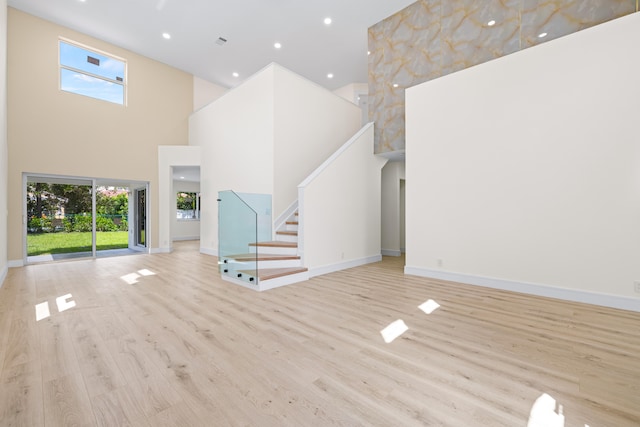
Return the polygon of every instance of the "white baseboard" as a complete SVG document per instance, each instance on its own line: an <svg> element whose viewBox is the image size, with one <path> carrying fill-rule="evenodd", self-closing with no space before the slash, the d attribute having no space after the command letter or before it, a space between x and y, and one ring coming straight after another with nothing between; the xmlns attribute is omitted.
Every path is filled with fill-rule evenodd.
<svg viewBox="0 0 640 427"><path fill-rule="evenodd" d="M23 267L24 265L24 260L9 260L7 264L8 268L12 268Z"/></svg>
<svg viewBox="0 0 640 427"><path fill-rule="evenodd" d="M394 250L386 249L382 249L380 253L384 256L391 256L398 257L402 254L400 250Z"/></svg>
<svg viewBox="0 0 640 427"><path fill-rule="evenodd" d="M150 254L156 254L171 253L171 248L167 247L161 247L157 248L151 248L150 250Z"/></svg>
<svg viewBox="0 0 640 427"><path fill-rule="evenodd" d="M201 246L200 249L200 253L213 256L218 256L218 252L217 249L206 248Z"/></svg>
<svg viewBox="0 0 640 427"><path fill-rule="evenodd" d="M200 240L200 236L184 236L182 237L176 237L172 238L172 241L187 241Z"/></svg>
<svg viewBox="0 0 640 427"><path fill-rule="evenodd" d="M309 277L311 278L317 276L322 275L355 267L371 263L378 262L382 260L382 255L376 255L368 257L334 264L309 269Z"/></svg>
<svg viewBox="0 0 640 427"><path fill-rule="evenodd" d="M2 288L8 272L8 266L5 266L0 272L0 288Z"/></svg>
<svg viewBox="0 0 640 427"><path fill-rule="evenodd" d="M572 289L563 288L546 285L514 281L502 279L429 269L417 267L405 266L404 273L408 275L412 275L461 283L534 295L613 308L640 312L640 298L626 297Z"/></svg>

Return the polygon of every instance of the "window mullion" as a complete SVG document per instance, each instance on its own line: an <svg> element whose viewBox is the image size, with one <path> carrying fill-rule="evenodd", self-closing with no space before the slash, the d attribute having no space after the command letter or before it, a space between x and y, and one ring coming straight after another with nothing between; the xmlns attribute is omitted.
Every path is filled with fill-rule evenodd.
<svg viewBox="0 0 640 427"><path fill-rule="evenodd" d="M85 75L105 81L124 86L124 80L120 81L97 75L87 71L77 69L77 68L72 67L61 64L60 63L60 68Z"/></svg>

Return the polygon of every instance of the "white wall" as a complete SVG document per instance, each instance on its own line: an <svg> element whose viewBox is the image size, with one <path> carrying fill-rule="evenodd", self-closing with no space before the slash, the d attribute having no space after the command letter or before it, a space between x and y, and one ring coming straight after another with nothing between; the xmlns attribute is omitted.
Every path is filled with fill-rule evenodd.
<svg viewBox="0 0 640 427"><path fill-rule="evenodd" d="M633 281L640 281L640 147L637 122L640 109L640 57L637 53L640 36L640 14L634 14L414 87L407 90L406 193L407 215L407 247L406 272L626 308L640 310L640 294L633 292Z"/></svg>
<svg viewBox="0 0 640 427"><path fill-rule="evenodd" d="M171 237L172 241L181 240L198 240L200 237L200 219L185 219L183 220L177 219L177 206L174 202L172 209L172 214ZM196 193L200 191L200 183L180 180L173 180L173 186L172 186L174 197L177 197L177 192L187 192Z"/></svg>
<svg viewBox="0 0 640 427"><path fill-rule="evenodd" d="M306 180L299 187L299 247L303 249L303 263L309 269L310 277L378 260L381 256L380 244L381 240L381 171L387 159L373 155L373 124L370 123Z"/></svg>
<svg viewBox="0 0 640 427"><path fill-rule="evenodd" d="M193 114L190 119L190 145L202 147L202 172L201 191L203 195L201 226L201 246L204 252L217 254L217 204L215 200L219 191L228 190L244 193L272 194L274 220L297 199L297 185L353 135L360 129L360 109L323 88L275 64L271 64L218 99Z"/></svg>
<svg viewBox="0 0 640 427"><path fill-rule="evenodd" d="M358 97L361 94L368 94L368 83L351 83L333 91L333 93L359 106Z"/></svg>
<svg viewBox="0 0 640 427"><path fill-rule="evenodd" d="M275 108L274 112L275 136L274 180L273 209L276 217L297 199L297 187L304 179L356 133L360 128L360 109L355 105L339 97L322 87L313 83L282 67L274 65L275 89Z"/></svg>
<svg viewBox="0 0 640 427"><path fill-rule="evenodd" d="M8 180L8 160L7 137L7 87L6 83L7 35L7 4L6 0L0 0L0 288L6 276L8 260L7 251L8 238L7 233L7 218L8 212L7 208Z"/></svg>
<svg viewBox="0 0 640 427"><path fill-rule="evenodd" d="M222 96L228 89L210 82L194 76L193 81L193 111L196 111L212 102Z"/></svg>
<svg viewBox="0 0 640 427"><path fill-rule="evenodd" d="M173 170L173 166L197 166L202 168L202 151L200 147L186 146L160 146L158 149L158 164L159 178L158 176L159 187L158 191L159 197L159 248L155 251L167 253L171 251L172 235L172 230L175 224L176 210L176 192L174 189ZM203 250L201 242L201 252Z"/></svg>
<svg viewBox="0 0 640 427"><path fill-rule="evenodd" d="M397 161L395 162L388 162L382 170L381 202L382 208L381 214L382 222L382 254L389 256L400 256L401 252L404 247L404 237L402 234L404 218L401 214L402 201L401 196L401 180L405 180L405 163Z"/></svg>
<svg viewBox="0 0 640 427"><path fill-rule="evenodd" d="M239 192L273 194L274 156L273 152L274 130L274 66L269 66L226 93L216 101L204 107L192 115L189 122L189 144L202 147L201 178L201 251L211 254L217 254L217 225L218 211L216 199L219 191L232 190Z"/></svg>

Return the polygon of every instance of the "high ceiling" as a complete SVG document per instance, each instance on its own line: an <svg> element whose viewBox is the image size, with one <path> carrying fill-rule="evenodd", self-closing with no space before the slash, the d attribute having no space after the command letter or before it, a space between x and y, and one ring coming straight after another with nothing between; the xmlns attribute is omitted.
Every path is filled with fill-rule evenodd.
<svg viewBox="0 0 640 427"><path fill-rule="evenodd" d="M232 1L210 0L9 0L8 4L12 7L170 65L209 81L227 87L233 87L273 61L329 89L335 89L350 83L367 81L367 28L411 4L416 0L238 0ZM221 37L228 41L222 45L215 43ZM329 26L323 22L328 16L333 20ZM172 38L163 39L163 33L168 33ZM273 47L276 42L283 46L279 49ZM326 76L330 73L334 74L332 80Z"/></svg>

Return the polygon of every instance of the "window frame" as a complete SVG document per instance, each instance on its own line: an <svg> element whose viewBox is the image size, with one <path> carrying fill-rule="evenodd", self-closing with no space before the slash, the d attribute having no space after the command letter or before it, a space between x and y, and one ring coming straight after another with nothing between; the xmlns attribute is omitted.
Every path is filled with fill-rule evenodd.
<svg viewBox="0 0 640 427"><path fill-rule="evenodd" d="M58 87L60 91L88 97L94 99L122 106L127 106L128 96L128 63L126 59L110 53L89 46L61 36L57 40L58 52ZM91 53L98 54L123 63L124 65L123 80L121 81L96 74L70 66L62 64L61 52L61 42ZM122 103L111 101L82 93L63 89L62 86L62 70L65 70L83 75L103 81L115 84L122 86L123 94L123 98Z"/></svg>

